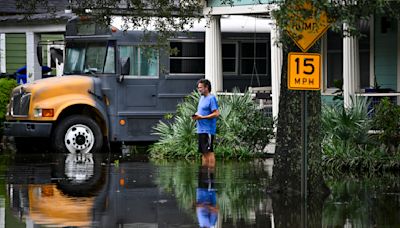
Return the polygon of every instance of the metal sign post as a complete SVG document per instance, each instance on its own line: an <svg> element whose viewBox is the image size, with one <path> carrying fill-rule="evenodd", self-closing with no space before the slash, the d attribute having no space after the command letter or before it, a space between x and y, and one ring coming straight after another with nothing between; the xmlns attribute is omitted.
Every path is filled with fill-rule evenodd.
<svg viewBox="0 0 400 228"><path fill-rule="evenodd" d="M308 157L307 144L308 144L307 140L308 136L307 123L307 118L308 112L307 114L308 105L307 96L307 92L308 91L304 90L301 95L302 110L301 119L301 129L302 149L301 160L302 164L301 169L301 194L302 198L306 203L307 201L307 173L308 163L307 165Z"/></svg>

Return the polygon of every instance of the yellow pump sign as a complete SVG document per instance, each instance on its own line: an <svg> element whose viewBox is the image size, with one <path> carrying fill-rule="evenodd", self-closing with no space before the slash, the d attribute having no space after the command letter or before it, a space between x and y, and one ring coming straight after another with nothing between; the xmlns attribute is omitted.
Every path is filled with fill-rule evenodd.
<svg viewBox="0 0 400 228"><path fill-rule="evenodd" d="M292 16L290 20L289 26L286 27L287 32L294 41L299 48L305 53L328 29L330 25L326 12L322 12L317 16L319 17L313 16L306 18L301 17L305 17L299 13ZM309 10L312 12L314 11L311 4L309 2L302 7L299 7L304 10Z"/></svg>

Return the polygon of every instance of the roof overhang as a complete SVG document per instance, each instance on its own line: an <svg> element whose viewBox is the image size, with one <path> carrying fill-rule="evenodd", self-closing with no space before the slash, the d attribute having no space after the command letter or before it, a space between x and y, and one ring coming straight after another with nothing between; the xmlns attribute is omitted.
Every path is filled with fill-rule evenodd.
<svg viewBox="0 0 400 228"><path fill-rule="evenodd" d="M5 16L0 17L0 33L23 33L27 32L44 33L54 33L65 32L66 22L76 16L75 14L62 12L55 12L57 13L35 14L29 16L25 15L21 15Z"/></svg>

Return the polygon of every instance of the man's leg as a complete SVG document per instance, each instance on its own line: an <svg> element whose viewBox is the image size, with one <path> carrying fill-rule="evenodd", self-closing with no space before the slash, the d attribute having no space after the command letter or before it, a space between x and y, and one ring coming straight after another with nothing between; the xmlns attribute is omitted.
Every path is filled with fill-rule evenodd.
<svg viewBox="0 0 400 228"><path fill-rule="evenodd" d="M208 138L207 134L198 134L198 139L199 151L202 155L202 165L204 166L208 166L207 148L208 146Z"/></svg>
<svg viewBox="0 0 400 228"><path fill-rule="evenodd" d="M215 155L213 151L214 151L213 145L214 143L214 135L208 134L208 148L209 152L207 153L207 157L208 165L210 168L214 168L215 166Z"/></svg>
<svg viewBox="0 0 400 228"><path fill-rule="evenodd" d="M208 158L206 153L202 153L202 166L208 166Z"/></svg>
<svg viewBox="0 0 400 228"><path fill-rule="evenodd" d="M207 158L208 162L208 166L212 168L216 167L215 166L215 156L214 152L210 152L206 155L208 155L208 160Z"/></svg>

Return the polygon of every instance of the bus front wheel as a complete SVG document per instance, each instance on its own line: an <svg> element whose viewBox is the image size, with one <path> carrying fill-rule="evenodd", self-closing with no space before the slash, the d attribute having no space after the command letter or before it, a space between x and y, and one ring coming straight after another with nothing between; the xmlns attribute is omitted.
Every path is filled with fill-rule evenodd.
<svg viewBox="0 0 400 228"><path fill-rule="evenodd" d="M99 125L92 119L84 115L73 115L61 120L56 127L54 131L53 138L53 147L56 151L64 153L81 153L98 152L101 150L103 143L103 137Z"/></svg>

